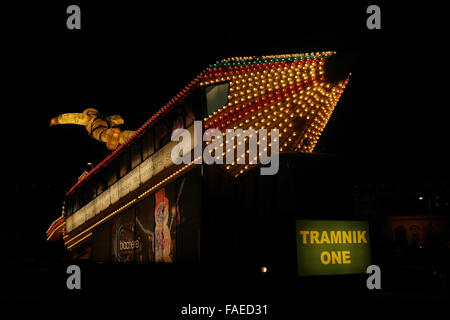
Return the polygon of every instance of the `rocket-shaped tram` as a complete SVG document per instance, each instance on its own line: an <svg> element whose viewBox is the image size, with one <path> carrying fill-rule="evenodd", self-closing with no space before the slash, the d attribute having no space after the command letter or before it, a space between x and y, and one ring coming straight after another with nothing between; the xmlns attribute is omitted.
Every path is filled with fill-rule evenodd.
<svg viewBox="0 0 450 320"><path fill-rule="evenodd" d="M76 124L84 126L90 135L106 145L113 152L81 178L76 183L67 193L61 217L54 221L47 232L47 240L54 240L62 236L67 247L72 250L88 242L97 229L128 208L153 195L198 165L193 161L188 164L175 164L170 161L170 151L176 143L169 138L176 128L184 128L193 132L194 120L201 120L203 132L214 127L225 135L227 129L242 130L278 129L278 144L280 153L312 153L349 80L349 73L338 76L332 74L333 64L339 63L335 52L326 51L301 54L291 54L228 58L210 65L136 130L122 130L123 120L119 115L103 116L96 109L88 108L83 113L64 114L52 119L50 125ZM233 180L261 165L251 161L247 152L244 160L216 165ZM122 167L123 154L127 154L128 164ZM270 143L264 147L270 149ZM171 211L177 212L177 207Z"/></svg>

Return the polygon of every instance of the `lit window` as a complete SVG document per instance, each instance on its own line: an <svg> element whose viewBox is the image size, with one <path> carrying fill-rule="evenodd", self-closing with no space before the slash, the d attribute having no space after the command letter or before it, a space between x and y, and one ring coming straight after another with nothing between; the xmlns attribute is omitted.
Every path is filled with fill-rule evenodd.
<svg viewBox="0 0 450 320"><path fill-rule="evenodd" d="M228 100L229 84L227 83L221 83L223 84L214 85L206 87L206 91L207 111L208 115L212 114L220 108L227 104Z"/></svg>

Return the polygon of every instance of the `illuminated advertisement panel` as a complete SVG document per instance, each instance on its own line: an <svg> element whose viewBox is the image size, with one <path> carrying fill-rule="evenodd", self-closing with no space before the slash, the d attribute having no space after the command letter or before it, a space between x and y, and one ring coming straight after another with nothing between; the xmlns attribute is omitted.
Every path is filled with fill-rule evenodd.
<svg viewBox="0 0 450 320"><path fill-rule="evenodd" d="M370 247L369 226L368 221L343 221L321 220L296 220L296 227L298 276L352 274L365 273L367 268L371 263Z"/></svg>
<svg viewBox="0 0 450 320"><path fill-rule="evenodd" d="M107 224L94 230L94 260L101 261L107 256L106 251L110 250L113 261L127 263L135 262L140 263L154 262L171 263L177 261L196 261L198 257L198 249L201 202L200 173L197 168L162 188L111 220L111 228ZM106 240L109 236L110 241Z"/></svg>

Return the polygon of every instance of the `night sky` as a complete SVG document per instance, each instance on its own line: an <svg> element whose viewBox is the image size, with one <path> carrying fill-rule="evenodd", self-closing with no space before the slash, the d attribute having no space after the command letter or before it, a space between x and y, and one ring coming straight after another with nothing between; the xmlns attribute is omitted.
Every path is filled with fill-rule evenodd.
<svg viewBox="0 0 450 320"><path fill-rule="evenodd" d="M352 77L315 151L345 156L349 182L353 184L376 183L444 183L449 181L448 130L445 112L448 108L446 76L447 60L443 45L447 42L438 8L402 4L397 7L381 2L382 29L369 31L366 27L366 7L373 2L354 4L306 4L300 1L267 3L262 1L246 6L241 3L223 2L197 7L172 3L168 5L105 2L94 5L89 1L55 2L51 4L31 2L2 7L2 30L2 83L3 170L8 178L2 182L7 191L5 200L16 202L9 210L2 209L2 226L10 240L26 225L36 226L42 233L59 214L64 194L87 167L86 162L97 163L110 153L105 146L89 137L83 127L69 126L49 127L49 120L61 113L80 112L88 107L94 107L106 114L120 114L125 120L124 129L136 129L206 67L219 59L238 56L310 52L324 50L333 50L346 56L351 66ZM71 4L80 4L82 15L82 30L66 29L66 7Z"/></svg>

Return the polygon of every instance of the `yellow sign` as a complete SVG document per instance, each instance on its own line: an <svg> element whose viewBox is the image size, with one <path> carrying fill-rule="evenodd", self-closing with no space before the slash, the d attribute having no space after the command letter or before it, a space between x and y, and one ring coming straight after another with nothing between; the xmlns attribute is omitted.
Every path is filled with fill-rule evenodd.
<svg viewBox="0 0 450 320"><path fill-rule="evenodd" d="M309 275L343 274L354 273L364 273L368 265L370 265L370 254L369 231L368 223L364 221L342 221L320 220L296 220L297 240L298 273L300 276Z"/></svg>

